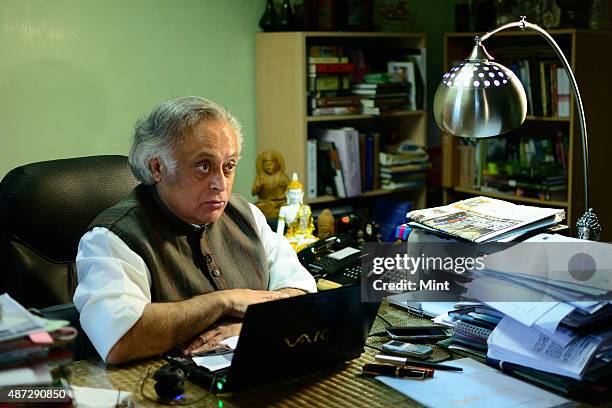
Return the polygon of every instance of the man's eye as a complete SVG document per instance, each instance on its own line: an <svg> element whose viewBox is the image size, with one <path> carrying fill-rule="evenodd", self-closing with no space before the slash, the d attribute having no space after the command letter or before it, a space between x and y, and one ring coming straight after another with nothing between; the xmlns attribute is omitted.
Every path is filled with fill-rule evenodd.
<svg viewBox="0 0 612 408"><path fill-rule="evenodd" d="M211 169L210 168L209 164L202 164L198 166L198 169L203 172L207 172Z"/></svg>
<svg viewBox="0 0 612 408"><path fill-rule="evenodd" d="M225 171L230 172L234 170L236 166L236 164L234 163L229 163L225 165Z"/></svg>

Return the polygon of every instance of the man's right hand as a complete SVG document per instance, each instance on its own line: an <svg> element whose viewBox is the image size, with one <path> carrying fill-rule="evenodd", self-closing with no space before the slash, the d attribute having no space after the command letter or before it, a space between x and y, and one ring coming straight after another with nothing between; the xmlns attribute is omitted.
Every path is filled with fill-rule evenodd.
<svg viewBox="0 0 612 408"><path fill-rule="evenodd" d="M248 289L231 289L218 292L220 294L224 296L228 309L228 314L235 317L244 317L247 307L252 304L260 303L290 297L287 294L275 291L254 290Z"/></svg>

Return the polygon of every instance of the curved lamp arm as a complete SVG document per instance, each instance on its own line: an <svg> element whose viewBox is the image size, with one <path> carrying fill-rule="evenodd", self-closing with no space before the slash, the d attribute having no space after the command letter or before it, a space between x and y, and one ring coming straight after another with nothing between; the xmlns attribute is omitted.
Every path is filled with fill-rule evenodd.
<svg viewBox="0 0 612 408"><path fill-rule="evenodd" d="M490 37L501 31L513 28L528 29L536 32L546 39L549 44L555 51L558 57L561 61L568 75L578 111L580 128L582 136L581 142L584 170L583 174L585 213L577 222L578 234L579 238L584 239L599 240L601 228L596 215L589 206L589 169L588 146L588 137L586 123L585 112L575 76L567 60L560 47L550 34L537 25L527 22L523 15L520 20L503 25L475 39L477 45L481 44Z"/></svg>
<svg viewBox="0 0 612 408"><path fill-rule="evenodd" d="M519 28L523 30L528 29L537 32L544 37L554 50L561 61L568 75L578 110L580 127L582 135L581 143L582 147L582 152L584 167L584 196L585 210L589 210L589 178L588 139L585 115L582 99L580 94L575 76L567 60L560 47L549 33L537 25L527 22L523 15L520 20L516 22L512 22L501 26L481 36L477 41L482 42L499 32L513 28Z"/></svg>

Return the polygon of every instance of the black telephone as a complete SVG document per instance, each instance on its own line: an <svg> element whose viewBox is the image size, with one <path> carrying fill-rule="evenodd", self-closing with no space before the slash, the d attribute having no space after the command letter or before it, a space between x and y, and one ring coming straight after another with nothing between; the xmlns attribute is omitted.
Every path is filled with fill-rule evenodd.
<svg viewBox="0 0 612 408"><path fill-rule="evenodd" d="M339 235L320 240L301 250L298 254L298 259L302 264L317 280L322 279L336 283L340 286L358 284L360 283L361 275L361 261L364 255L361 248L361 243L356 242L347 236Z"/></svg>

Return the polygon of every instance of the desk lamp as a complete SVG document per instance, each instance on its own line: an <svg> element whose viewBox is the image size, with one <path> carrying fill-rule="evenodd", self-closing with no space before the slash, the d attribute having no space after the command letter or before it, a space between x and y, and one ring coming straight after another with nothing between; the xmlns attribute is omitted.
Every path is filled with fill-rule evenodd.
<svg viewBox="0 0 612 408"><path fill-rule="evenodd" d="M578 235L580 239L599 240L601 228L593 209L589 208L588 147L585 113L575 77L561 49L551 35L537 25L528 23L523 15L519 21L503 25L479 37L475 37L475 45L469 57L444 75L434 97L434 113L435 121L442 131L457 136L472 138L483 138L500 135L521 126L526 117L527 105L527 98L521 82L511 70L493 60L484 47L483 42L497 33L510 28L528 29L535 31L545 38L555 51L562 63L569 77L579 115L584 172L585 213L577 222Z"/></svg>

